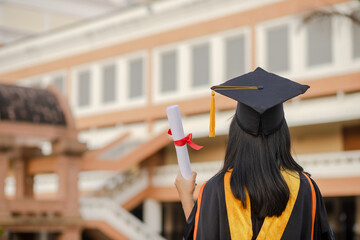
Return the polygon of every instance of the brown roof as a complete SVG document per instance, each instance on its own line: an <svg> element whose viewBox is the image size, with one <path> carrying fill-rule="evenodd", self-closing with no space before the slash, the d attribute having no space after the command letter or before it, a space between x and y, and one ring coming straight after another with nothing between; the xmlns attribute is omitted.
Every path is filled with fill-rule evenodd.
<svg viewBox="0 0 360 240"><path fill-rule="evenodd" d="M54 94L48 90L22 87L11 85L0 84L0 121L25 122L30 123L45 124L65 126L66 124L65 116L63 110Z"/></svg>

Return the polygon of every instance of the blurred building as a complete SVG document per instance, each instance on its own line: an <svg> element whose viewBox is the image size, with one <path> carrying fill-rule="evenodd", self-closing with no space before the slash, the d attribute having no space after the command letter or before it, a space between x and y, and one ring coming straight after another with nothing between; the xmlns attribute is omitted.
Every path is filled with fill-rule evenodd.
<svg viewBox="0 0 360 240"><path fill-rule="evenodd" d="M209 87L259 67L311 86L307 93L285 104L286 117L291 133L294 154L297 160L316 180L324 196L331 225L338 239L360 239L360 26L343 15L315 17L304 23L304 18L315 11L337 11L347 14L360 9L359 1L326 0L159 0L130 3L107 14L7 44L0 49L0 83L35 88L56 87L69 104L76 123L79 141L86 143L89 150L80 156L78 182L73 181L71 187L77 187L80 195L78 209L82 218L77 239L180 239L185 221L176 191L173 184L178 171L175 149L167 133L166 107L175 104L180 106L185 132L192 133L196 143L205 146L201 151L189 150L193 170L198 172L198 183L204 182L220 169L224 156L227 132L236 104L230 100L216 95L216 138L208 138L210 95ZM35 134L29 146L37 151L37 156L27 155L28 166L22 173L33 179L31 204L41 204L45 201L66 199L58 169L58 142L62 137L43 138ZM60 223L65 224L62 213L56 204L54 208L25 208L7 209L7 218L0 218L4 230L11 239L20 239L25 233L28 239L54 239L63 235L63 230L51 228L49 224L30 224L40 217L47 219L58 215ZM7 170L1 176L7 176L4 195L0 200L13 206L20 193L14 168L16 159L10 155ZM16 144L27 142L20 135ZM2 124L14 120L1 118ZM19 222L25 215L28 222ZM116 5L121 1L107 1ZM25 202L28 195L21 195ZM70 146L81 143L69 142Z"/></svg>

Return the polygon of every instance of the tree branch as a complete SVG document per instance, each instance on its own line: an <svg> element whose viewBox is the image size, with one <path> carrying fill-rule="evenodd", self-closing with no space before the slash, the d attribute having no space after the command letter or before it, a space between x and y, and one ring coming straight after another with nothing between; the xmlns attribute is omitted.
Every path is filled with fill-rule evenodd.
<svg viewBox="0 0 360 240"><path fill-rule="evenodd" d="M340 12L334 9L326 11L327 10L317 10L312 12L308 14L303 17L303 23L305 23L305 24L315 19L332 17L335 16L339 16L344 17L349 19L354 23L360 26L360 15L358 10L354 11L350 13L346 13Z"/></svg>

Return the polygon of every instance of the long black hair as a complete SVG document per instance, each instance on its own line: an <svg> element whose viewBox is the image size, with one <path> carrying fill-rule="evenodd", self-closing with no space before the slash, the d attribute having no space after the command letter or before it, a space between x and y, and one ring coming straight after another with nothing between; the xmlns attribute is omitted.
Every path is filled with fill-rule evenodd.
<svg viewBox="0 0 360 240"><path fill-rule="evenodd" d="M234 116L230 125L229 134L223 169L220 171L225 172L233 168L230 183L232 192L235 197L240 200L246 209L246 200L245 187L248 192L251 202L251 209L257 218L263 218L267 216L280 216L287 204L289 197L289 189L286 182L283 178L280 170L285 169L297 171L303 171L303 168L292 158L290 150L290 135L285 119L277 131L267 136L260 135L256 137L247 133L239 127Z"/></svg>

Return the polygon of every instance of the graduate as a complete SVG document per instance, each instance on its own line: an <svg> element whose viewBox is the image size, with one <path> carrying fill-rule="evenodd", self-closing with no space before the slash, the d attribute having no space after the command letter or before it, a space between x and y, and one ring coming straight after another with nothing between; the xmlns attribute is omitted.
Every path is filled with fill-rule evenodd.
<svg viewBox="0 0 360 240"><path fill-rule="evenodd" d="M190 179L186 180L179 174L175 182L183 207L187 222L183 239L210 240L222 240L226 239L247 240L261 240L265 239L276 240L292 240L335 239L329 226L325 206L320 191L316 184L291 155L289 130L284 116L283 102L306 92L309 86L300 84L258 68L254 71L243 75L211 88L214 91L238 101L235 114L230 125L227 147L223 167L219 172L201 187L197 201L193 203L193 194L195 186L196 173L192 173ZM212 136L214 131L212 126L210 130Z"/></svg>

